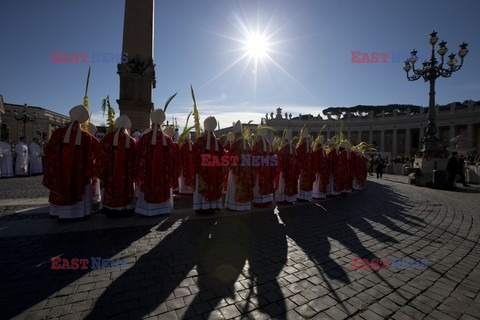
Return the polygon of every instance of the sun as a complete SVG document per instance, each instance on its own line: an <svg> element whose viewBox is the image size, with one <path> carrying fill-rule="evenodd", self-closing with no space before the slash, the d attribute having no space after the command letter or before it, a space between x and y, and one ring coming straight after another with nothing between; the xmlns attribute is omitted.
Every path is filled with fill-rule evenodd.
<svg viewBox="0 0 480 320"><path fill-rule="evenodd" d="M268 57L269 47L269 43L267 37L261 34L257 33L252 33L247 35L245 42L245 48L246 52L251 58L258 59L262 59Z"/></svg>

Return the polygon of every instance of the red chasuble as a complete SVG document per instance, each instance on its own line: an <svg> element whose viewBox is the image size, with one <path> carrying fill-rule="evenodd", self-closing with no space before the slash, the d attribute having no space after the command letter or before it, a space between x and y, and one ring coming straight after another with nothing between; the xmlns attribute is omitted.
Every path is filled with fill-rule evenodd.
<svg viewBox="0 0 480 320"><path fill-rule="evenodd" d="M348 165L349 163L349 180L348 178L346 189L352 189L353 187L353 181L356 175L357 157L357 153L351 150L346 152L350 153L349 154Z"/></svg>
<svg viewBox="0 0 480 320"><path fill-rule="evenodd" d="M107 134L100 143L100 148L96 162L95 168L97 177L101 180L105 189L103 203L107 206L112 208L119 207L125 207L132 203L135 197L133 184L135 175L134 169L135 167L136 145L136 140L122 130L119 134L118 139L118 146L113 146L115 132ZM129 149L125 147L126 139L129 139L130 143Z"/></svg>
<svg viewBox="0 0 480 320"><path fill-rule="evenodd" d="M198 138L194 145L195 155L195 173L198 174L199 180L199 188L198 192L208 201L217 201L222 195L222 186L224 171L224 167L218 166L202 166L202 154L210 154L211 157L217 157L221 159L223 151L221 142L215 138L213 132L208 132ZM210 150L206 150L207 140L207 134L210 134ZM218 146L218 151L215 150L215 140L217 140Z"/></svg>
<svg viewBox="0 0 480 320"><path fill-rule="evenodd" d="M278 189L279 183L280 173L283 172L283 177L285 181L285 194L289 196L295 196L298 192L297 188L298 174L296 163L295 147L292 145L292 154L290 154L290 148L288 143L283 148L277 151L278 160L278 164L276 172L275 183L276 189Z"/></svg>
<svg viewBox="0 0 480 320"><path fill-rule="evenodd" d="M256 174L259 178L259 193L262 195L268 195L274 193L274 180L276 167L272 166L270 160L267 166L253 166L253 180L255 184ZM273 153L271 147L267 141L266 151L264 153L264 145L262 139L259 139L254 145L252 149L252 156L273 157Z"/></svg>
<svg viewBox="0 0 480 320"><path fill-rule="evenodd" d="M174 171L173 173L176 178L174 179L173 184L173 188L178 188L179 186L178 178L180 177L181 171L181 163L180 152L180 148L177 143L172 141L173 147L172 149L173 153L173 157Z"/></svg>
<svg viewBox="0 0 480 320"><path fill-rule="evenodd" d="M140 189L145 195L145 201L149 203L160 203L164 202L170 198L170 190L175 184L176 175L173 151L174 145L170 137L165 135L167 145L163 146L163 131L157 130L156 134L156 145L151 145L153 130L152 130L142 136L138 144L138 149L136 163L136 174L137 178L140 183Z"/></svg>
<svg viewBox="0 0 480 320"><path fill-rule="evenodd" d="M232 143L230 148L229 155L232 156L238 157L239 161L237 166L229 166L233 174L237 177L237 181L235 195L235 201L243 203L253 200L253 183L254 185L253 172L251 163L243 163L242 154L244 158L251 154L249 146L243 139L239 139ZM244 142L246 147L244 149Z"/></svg>
<svg viewBox="0 0 480 320"><path fill-rule="evenodd" d="M49 202L55 205L65 206L72 205L82 200L85 192L85 187L90 184L94 174L94 137L80 128L77 122L72 126L69 143L63 143L67 128L59 128L54 132L47 145L45 151L44 166L45 172L42 183L46 187L50 190ZM75 142L78 130L81 130L81 145L76 147Z"/></svg>
<svg viewBox="0 0 480 320"><path fill-rule="evenodd" d="M185 180L185 185L189 187L194 188L194 175L195 177L194 168L195 163L194 158L194 147L192 144L192 151L189 147L191 142L187 141L181 145L179 153L180 157L181 168L181 172Z"/></svg>
<svg viewBox="0 0 480 320"><path fill-rule="evenodd" d="M356 159L356 168L355 175L356 173L357 182L360 186L364 186L367 176L367 166L366 161L363 155L359 154L357 154Z"/></svg>
<svg viewBox="0 0 480 320"><path fill-rule="evenodd" d="M304 191L308 192L312 191L314 180L315 182L315 174L313 169L311 148L309 153L307 150L307 143L305 138L301 145L297 147L296 152L297 166L299 171L300 177L300 189Z"/></svg>
<svg viewBox="0 0 480 320"><path fill-rule="evenodd" d="M340 192L346 189L349 175L349 166L347 156L347 152L348 151L344 150L340 152L339 152L338 156L336 160L336 170L334 174L334 189L336 192Z"/></svg>
<svg viewBox="0 0 480 320"><path fill-rule="evenodd" d="M338 165L337 162L338 155L336 149L332 149L327 153L328 174L333 176L333 187L334 191L339 192L341 192L336 190L340 187L339 184L337 170Z"/></svg>
<svg viewBox="0 0 480 320"><path fill-rule="evenodd" d="M326 193L326 189L329 182L329 172L327 156L323 148L321 147L319 148L313 152L313 167L314 173L318 173L320 176L320 182L319 189L318 191L322 193Z"/></svg>

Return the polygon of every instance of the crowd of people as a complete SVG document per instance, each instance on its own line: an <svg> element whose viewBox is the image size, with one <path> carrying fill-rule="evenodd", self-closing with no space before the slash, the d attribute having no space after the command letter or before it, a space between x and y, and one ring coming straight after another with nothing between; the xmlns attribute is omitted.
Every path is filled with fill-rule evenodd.
<svg viewBox="0 0 480 320"><path fill-rule="evenodd" d="M44 154L42 144L40 143L38 138L33 138L32 142L27 145L25 136L20 137L20 141L14 146L9 143L8 136L5 136L0 143L0 178L7 178L17 176L24 176L42 174L43 170L42 159Z"/></svg>
<svg viewBox="0 0 480 320"><path fill-rule="evenodd" d="M151 114L152 127L137 135L137 140L130 135L131 121L124 114L115 120L115 132L107 133L100 142L81 125L89 119L87 110L81 105L70 109L71 122L67 127L57 129L46 146L44 164L45 172L43 183L50 191L50 215L64 219L81 218L91 214L92 202L100 198L100 207L107 216L123 216L135 213L148 216L162 215L173 211L173 192L193 196L193 209L200 213L211 212L224 208L237 211L250 210L252 206L267 207L275 200L277 204L286 205L299 201L306 201L344 194L363 189L367 175L366 158L362 155L368 146L364 143L354 146L347 141L335 138L325 141L320 134L314 141L303 128L296 143L290 129L285 131L271 143L266 139L267 126L259 127L253 134L243 129L239 120L229 134L218 138L214 134L217 124L216 118L210 116L204 120L203 133L196 129L196 142L191 141L188 130L179 136L173 127L162 127L166 115L163 110L154 110ZM208 164L204 161L207 157L216 160ZM235 163L232 159L242 160Z"/></svg>

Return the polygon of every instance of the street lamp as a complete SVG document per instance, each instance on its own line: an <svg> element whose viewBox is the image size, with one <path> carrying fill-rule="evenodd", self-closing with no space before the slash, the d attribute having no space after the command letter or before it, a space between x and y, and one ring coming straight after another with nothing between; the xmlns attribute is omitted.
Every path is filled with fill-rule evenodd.
<svg viewBox="0 0 480 320"><path fill-rule="evenodd" d="M452 53L448 56L449 60L445 63L449 66L444 69L445 55L448 51L445 41L440 42L437 53L442 57L439 64L435 56L435 45L438 41L437 32L433 31L430 35L431 36L429 42L432 47L430 60L422 63L422 69L416 69L415 64L418 59L415 48L411 53L411 57L405 61L405 65L403 69L406 71L408 81L415 81L421 78L430 83L429 103L428 114L428 122L425 136L422 140L423 147L420 153L423 157L441 157L445 156L444 148L440 142L440 139L436 137L437 128L435 123L436 119L435 104L435 80L440 77L448 78L455 72L462 68L464 59L468 52L467 43L463 42L460 46L458 54L461 60L459 65L457 65L456 55ZM411 68L413 72L412 76L408 75Z"/></svg>
<svg viewBox="0 0 480 320"><path fill-rule="evenodd" d="M22 121L24 124L23 136L26 136L26 126L28 122L35 122L37 118L36 112L33 112L32 116L31 114L30 116L27 112L27 104L24 105L25 109L20 116L15 109L14 114L14 116L15 120L20 121Z"/></svg>

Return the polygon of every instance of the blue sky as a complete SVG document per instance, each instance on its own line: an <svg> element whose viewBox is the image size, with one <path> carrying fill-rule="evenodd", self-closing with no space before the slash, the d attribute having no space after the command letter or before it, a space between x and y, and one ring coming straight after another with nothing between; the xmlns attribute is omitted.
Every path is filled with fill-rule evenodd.
<svg viewBox="0 0 480 320"><path fill-rule="evenodd" d="M178 92L167 113L167 119L177 117L181 125L192 106L188 85L193 84L202 118L214 114L224 127L237 120L258 122L263 115L279 106L293 115L311 113L317 115L324 107L398 103L426 105L428 101L428 85L422 81L410 82L406 80L402 63L393 61L392 55L403 51L405 55L415 47L423 58L429 54L428 36L435 28L441 41L447 40L447 47L456 53L461 42L466 40L470 51L461 70L448 79L438 79L436 100L440 104L468 99L479 100L480 84L480 55L478 15L480 8L479 1L417 1L349 1L317 0L274 1L204 0L198 1L176 0L157 0L155 4L154 59L156 66L157 87L153 94L155 106L162 107L169 95ZM19 0L2 2L0 6L0 69L0 92L7 103L36 105L67 114L69 108L82 102L88 65L92 67L89 97L94 124L104 122L100 111L101 99L109 95L113 101L118 98L119 86L116 63L93 63L91 53L121 53L124 9L124 0L47 1ZM256 72L253 61L248 56L226 69L246 53L244 45L233 39L245 40L244 30L259 31L269 38L269 59L260 60ZM52 63L52 51L90 53L89 63ZM388 63L352 63L352 51L389 53Z"/></svg>

